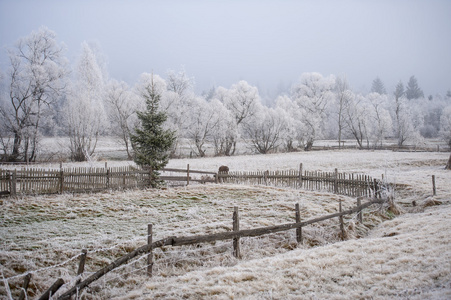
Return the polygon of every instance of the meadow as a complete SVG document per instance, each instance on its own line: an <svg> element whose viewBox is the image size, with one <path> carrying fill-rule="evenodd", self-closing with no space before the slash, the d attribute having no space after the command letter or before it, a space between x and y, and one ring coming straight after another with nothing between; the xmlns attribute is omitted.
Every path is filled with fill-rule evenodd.
<svg viewBox="0 0 451 300"><path fill-rule="evenodd" d="M231 171L285 170L298 168L301 162L306 170L331 171L336 167L341 171L367 174L402 186L394 192L395 202L402 213L397 215L376 204L365 210L363 224L358 223L356 214L345 217L345 224L348 240L340 241L338 219L332 219L303 228L304 243L296 244L295 230L258 237L241 239L242 260L232 255L232 241L179 247L167 246L154 251L153 278L146 276L146 256L141 256L108 274L80 293L80 299L340 299L442 299L451 298L451 183L451 172L444 170L449 153L341 150L262 155L170 160L168 167L196 169L215 172L220 165L228 165ZM300 203L302 221L337 212L340 199L345 209L352 207L356 199L330 193L261 186L195 184L162 189L110 191L100 193L24 196L17 198L3 198L0 219L0 259L3 284L0 288L1 299L18 298L24 274L32 272L28 297L34 299L60 277L66 280L61 292L75 284L79 255L84 248L89 251L83 278L124 254L146 243L147 224L153 224L154 240L171 236L207 234L232 230L233 206L240 207L240 229L276 225L295 221L294 205ZM437 196L432 196L431 175L436 176ZM108 166L132 164L124 161L108 161ZM105 161L92 161L84 164L103 166ZM58 166L47 164L42 167Z"/></svg>

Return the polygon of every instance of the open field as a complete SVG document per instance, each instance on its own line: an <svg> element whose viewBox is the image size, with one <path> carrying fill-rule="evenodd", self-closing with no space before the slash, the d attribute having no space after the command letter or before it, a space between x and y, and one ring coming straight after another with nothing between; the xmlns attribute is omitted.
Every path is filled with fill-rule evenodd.
<svg viewBox="0 0 451 300"><path fill-rule="evenodd" d="M167 247L155 251L154 278L148 279L144 256L110 273L80 294L86 299L200 299L319 299L323 298L356 299L446 299L451 297L451 172L444 170L449 153L435 153L343 150L300 153L179 160L171 160L168 167L198 169L215 172L220 165L228 165L231 170L284 170L297 168L301 162L306 170L332 171L335 167L342 171L363 173L379 178L383 174L387 181L403 184L403 190L396 190L396 201L405 214L398 216L374 206L365 211L364 224L358 224L355 214L344 219L350 240L341 242L339 238L339 222L335 219L304 227L304 243L297 246L294 231L255 238L241 238L243 259L238 260L232 256L232 241L227 241L190 247ZM153 223L154 240L170 236L205 234L232 230L233 206L239 206L242 229L275 225L294 221L294 205L300 203L302 220L337 212L339 199L343 200L344 209L355 205L355 199L326 193L274 188L211 184L156 190L121 191L92 194L69 194L3 199L0 221L0 259L2 276L9 285L13 298L17 299L24 272L33 272L29 293L32 297L39 295L59 277L70 283L63 291L73 285L81 249L89 249L85 277L121 255L146 243L146 224ZM438 196L432 197L431 174L436 176ZM4 283L0 288L1 299L9 299L9 293ZM441 201L442 205L430 206L431 200ZM107 162L112 166L128 162ZM105 162L90 162L101 166Z"/></svg>

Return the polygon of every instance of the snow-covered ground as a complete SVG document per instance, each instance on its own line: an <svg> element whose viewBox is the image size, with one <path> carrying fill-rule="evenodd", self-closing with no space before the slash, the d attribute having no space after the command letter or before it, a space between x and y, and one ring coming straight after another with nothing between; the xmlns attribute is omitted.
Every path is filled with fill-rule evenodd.
<svg viewBox="0 0 451 300"><path fill-rule="evenodd" d="M215 172L220 165L227 165L233 171L298 169L301 162L306 170L357 172L405 185L402 191L397 191L396 201L405 213L398 217L375 206L365 211L364 224L358 224L355 214L344 219L349 240L340 242L338 220L330 220L304 228L304 242L297 246L294 231L241 240L243 260L232 257L232 241L188 247L167 247L155 251L154 278L146 278L144 256L110 273L81 293L89 299L185 299L322 299L326 298L347 299L450 299L451 293L451 172L444 170L449 153L437 153L343 150L266 155L170 160L168 167L196 169ZM25 272L33 272L29 295L36 298L60 276L68 283L62 290L73 284L81 249L89 249L85 277L126 252L145 244L147 223L154 224L154 240L170 236L206 234L231 230L233 206L240 207L240 229L274 225L294 221L294 205L301 204L301 218L305 220L338 211L338 199L343 200L344 209L355 205L355 199L326 193L277 188L211 184L156 190L121 191L92 194L29 196L17 199L3 199L0 220L0 252L1 274L11 290L13 298L17 297ZM432 197L431 174L436 176L437 196ZM0 288L1 299L10 299L4 283ZM109 167L125 163L108 161ZM92 162L88 164L104 166L104 162ZM427 206L437 200L441 205Z"/></svg>

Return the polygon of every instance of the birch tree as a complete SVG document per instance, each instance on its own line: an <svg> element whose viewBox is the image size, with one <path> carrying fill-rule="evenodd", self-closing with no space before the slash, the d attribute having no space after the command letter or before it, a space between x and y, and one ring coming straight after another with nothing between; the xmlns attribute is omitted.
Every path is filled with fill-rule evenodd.
<svg viewBox="0 0 451 300"><path fill-rule="evenodd" d="M354 96L345 77L337 77L334 91L336 100L334 104L335 108L333 111L336 116L337 123L337 131L338 138L339 148L341 148L342 141L342 137L345 130L347 124L345 121L345 112Z"/></svg>
<svg viewBox="0 0 451 300"><path fill-rule="evenodd" d="M108 123L104 103L105 92L104 87L104 81L101 69L97 63L95 55L86 42L83 42L81 54L77 63L75 73L76 77L71 92L68 96L64 111L66 125L65 129L70 141L70 147L71 159L75 161L84 161L89 159L94 154L98 139L100 134L108 128Z"/></svg>
<svg viewBox="0 0 451 300"><path fill-rule="evenodd" d="M68 72L66 59L63 55L64 47L56 43L56 34L45 27L41 27L26 37L18 40L15 47L8 50L10 66L8 72L5 77L7 89L2 95L0 106L0 116L4 132L1 137L6 159L14 161L22 160L27 162L35 160L38 150L39 138L44 116L50 116L55 104L65 89L65 79ZM12 142L7 141L12 138Z"/></svg>

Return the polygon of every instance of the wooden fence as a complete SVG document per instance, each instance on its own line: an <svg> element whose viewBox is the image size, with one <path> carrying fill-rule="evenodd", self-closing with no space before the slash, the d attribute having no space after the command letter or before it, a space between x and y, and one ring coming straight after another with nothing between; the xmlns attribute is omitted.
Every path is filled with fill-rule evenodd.
<svg viewBox="0 0 451 300"><path fill-rule="evenodd" d="M319 191L323 191L355 197L378 197L383 189L389 190L390 186L367 175L342 173L337 170L330 172L307 171L302 169L301 163L299 170L274 171L236 172L223 172L217 173L190 169L189 165L184 169L165 168L161 170L159 178L165 181L168 186L184 184L188 185L192 182L201 183L224 183L286 187ZM23 194L47 194L69 192L89 192L113 189L142 188L150 186L152 178L150 170L129 166L128 167L100 168L63 168L50 170L34 168L25 168L18 170L0 170L0 196ZM184 173L176 176L172 173Z"/></svg>
<svg viewBox="0 0 451 300"><path fill-rule="evenodd" d="M58 296L57 300L68 299L108 273L138 256L147 255L147 274L152 277L152 268L155 262L153 258L153 249L160 248L166 246L180 246L214 242L224 240L233 240L233 255L237 258L241 258L240 245L240 238L245 237L254 237L296 229L296 241L302 244L302 227L319 222L334 218L339 219L342 240L346 236L344 228L343 216L356 213L358 221L363 223L362 210L374 204L382 204L385 200L378 199L374 199L361 205L361 198L358 198L356 206L347 210L343 211L340 200L337 213L319 217L305 221L301 221L300 214L299 204L295 204L295 218L296 222L272 226L240 230L239 225L239 220L238 207L234 207L233 218L233 230L229 231L205 235L175 237L177 236L168 237L157 241L153 241L152 224L148 224L147 239L147 244L136 249L121 257L104 267L95 272L82 281L78 279L74 286L70 288ZM54 294L64 283L63 279L59 278L39 299L48 299L50 294ZM85 248L80 255L80 262L77 273L78 277L84 272L84 268L87 252ZM29 274L24 274L24 286L28 286L30 278Z"/></svg>
<svg viewBox="0 0 451 300"><path fill-rule="evenodd" d="M144 188L150 186L150 182L152 177L150 169L144 169L134 166L106 168L66 168L54 169L24 168L17 170L8 170L0 169L0 196L23 194L48 194L68 192L92 192L113 189ZM169 185L178 185L193 182L205 183L210 182L217 182L217 177L215 172L210 172L195 170L191 170L187 164L187 169L175 169L167 168L159 170L160 176L158 177ZM201 174L204 176L198 177L191 176L194 174ZM172 175L172 173L185 173L182 175Z"/></svg>
<svg viewBox="0 0 451 300"><path fill-rule="evenodd" d="M47 194L69 192L85 192L98 191L112 189L139 188L149 186L151 175L149 171L130 166L125 167L103 168L64 168L51 170L35 168L25 168L18 170L4 170L0 169L0 192L4 195L9 195L14 196L18 194Z"/></svg>
<svg viewBox="0 0 451 300"><path fill-rule="evenodd" d="M379 180L374 179L367 175L357 174L340 173L337 169L333 172L306 171L302 169L301 163L299 170L275 171L239 172L220 172L218 176L219 183L228 183L252 185L264 185L280 187L286 187L319 191L323 191L355 197L371 197L380 196L381 189L388 189L389 187Z"/></svg>
<svg viewBox="0 0 451 300"><path fill-rule="evenodd" d="M180 185L180 183L186 183L188 186L190 182L205 183L218 183L218 178L216 172L212 172L195 170L191 170L189 163L186 169L164 168L158 172L161 173L159 177L160 179L165 181L169 185ZM182 173L187 174L182 176L176 175L169 175L172 173ZM194 174L202 174L201 178L195 177L190 177Z"/></svg>

